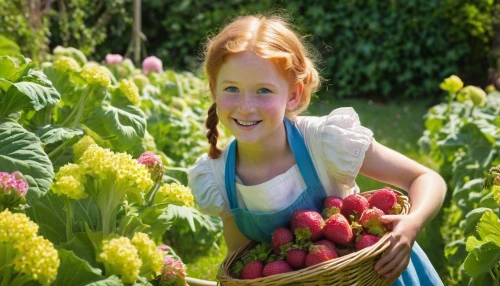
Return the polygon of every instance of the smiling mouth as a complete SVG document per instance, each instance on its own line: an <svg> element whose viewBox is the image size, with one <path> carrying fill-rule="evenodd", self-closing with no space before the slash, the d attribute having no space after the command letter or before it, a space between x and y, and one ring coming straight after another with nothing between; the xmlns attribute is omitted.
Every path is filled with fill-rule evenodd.
<svg viewBox="0 0 500 286"><path fill-rule="evenodd" d="M234 119L234 120L238 125L245 126L253 126L261 122L262 121L245 121Z"/></svg>

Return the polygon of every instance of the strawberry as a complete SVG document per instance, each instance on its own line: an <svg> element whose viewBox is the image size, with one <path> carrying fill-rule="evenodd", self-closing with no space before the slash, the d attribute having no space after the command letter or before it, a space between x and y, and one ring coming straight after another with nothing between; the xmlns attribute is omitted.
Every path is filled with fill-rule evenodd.
<svg viewBox="0 0 500 286"><path fill-rule="evenodd" d="M369 204L367 199L363 196L359 194L352 194L344 198L343 203L341 210L342 216L343 214L345 218L347 218L349 222L356 221L357 221L365 209L366 210L369 206Z"/></svg>
<svg viewBox="0 0 500 286"><path fill-rule="evenodd" d="M383 216L384 212L381 210L377 208L371 208L373 209L368 209L363 212L359 221L359 224L361 224L364 230L370 234L380 236L386 233L387 231L384 225L379 219L379 217Z"/></svg>
<svg viewBox="0 0 500 286"><path fill-rule="evenodd" d="M333 250L326 246L322 245L312 245L310 248L305 260L305 266L306 268L338 257L338 255L335 250Z"/></svg>
<svg viewBox="0 0 500 286"><path fill-rule="evenodd" d="M296 236L299 241L303 241L307 240L316 241L321 239L322 235L321 231L323 227L324 223L322 216L318 212L310 210L297 210L292 214L291 219L291 230Z"/></svg>
<svg viewBox="0 0 500 286"><path fill-rule="evenodd" d="M263 277L263 271L264 265L263 267L263 262L259 260L254 260L256 261L251 262L244 266L243 270L241 272L241 279L254 279L258 278Z"/></svg>
<svg viewBox="0 0 500 286"><path fill-rule="evenodd" d="M281 253L281 248L282 246L293 242L294 238L293 234L289 229L281 227L274 229L274 231L272 237L272 247L274 251L274 253L279 254Z"/></svg>
<svg viewBox="0 0 500 286"><path fill-rule="evenodd" d="M324 226L322 230L323 235L329 240L337 244L346 245L350 243L353 239L353 233L348 221L342 214L337 214L332 216L326 221Z"/></svg>
<svg viewBox="0 0 500 286"><path fill-rule="evenodd" d="M294 269L303 269L305 266L305 259L307 255L307 251L304 249L289 249L286 253L286 260L289 265Z"/></svg>
<svg viewBox="0 0 500 286"><path fill-rule="evenodd" d="M381 238L381 237L368 234L364 234L359 238L355 244L356 251L360 251L360 250L373 245L377 243Z"/></svg>
<svg viewBox="0 0 500 286"><path fill-rule="evenodd" d="M323 239L313 243L315 245L323 245L328 247L333 250L337 249L336 248L336 245L331 241L327 239Z"/></svg>
<svg viewBox="0 0 500 286"><path fill-rule="evenodd" d="M375 207L381 210L386 214L397 214L401 213L402 208L398 201L398 197L396 193L389 187L385 187L385 188L378 190L368 199L369 205L370 209L371 208Z"/></svg>
<svg viewBox="0 0 500 286"><path fill-rule="evenodd" d="M277 260L269 263L264 266L263 270L263 274L265 277L273 275L285 273L293 271L293 270L289 264L285 261L281 260Z"/></svg>
<svg viewBox="0 0 500 286"><path fill-rule="evenodd" d="M329 218L331 216L335 214L340 213L343 203L343 199L337 196L329 196L325 198L323 205L323 209L322 214L325 218Z"/></svg>

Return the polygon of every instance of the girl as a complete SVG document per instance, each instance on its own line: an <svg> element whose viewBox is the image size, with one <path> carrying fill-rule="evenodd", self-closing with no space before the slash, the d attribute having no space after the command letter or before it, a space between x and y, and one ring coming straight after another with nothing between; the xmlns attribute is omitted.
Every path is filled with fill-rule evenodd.
<svg viewBox="0 0 500 286"><path fill-rule="evenodd" d="M205 69L214 103L209 110L206 122L210 151L199 159L189 171L189 183L197 203L205 213L221 216L229 254L251 239L270 242L273 229L279 226L286 226L293 211L300 209L314 209L320 212L324 197L331 195L343 197L359 191L355 179L358 173L408 191L412 206L409 215L385 215L382 222L393 225L390 251L375 264L375 272L388 278L398 277L394 285L443 285L425 254L414 240L425 226L437 213L444 199L446 188L444 181L437 173L376 142L371 131L360 125L358 116L352 108L340 108L323 117L304 117L296 116L306 109L319 84L318 73L305 46L283 18L258 16L238 17L206 44ZM236 139L222 150L217 147L217 126L219 119Z"/></svg>

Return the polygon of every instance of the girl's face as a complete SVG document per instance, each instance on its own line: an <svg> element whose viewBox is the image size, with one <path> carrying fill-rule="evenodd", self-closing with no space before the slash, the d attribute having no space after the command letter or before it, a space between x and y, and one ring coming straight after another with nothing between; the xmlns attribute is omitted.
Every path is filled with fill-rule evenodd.
<svg viewBox="0 0 500 286"><path fill-rule="evenodd" d="M286 109L292 110L298 105L299 91L291 89L287 80L278 70L275 64L270 60L262 58L251 51L248 51L228 56L221 67L216 79L216 88L213 96L217 106L219 120L235 137L238 141L244 144L265 144L275 136L284 130L283 123Z"/></svg>

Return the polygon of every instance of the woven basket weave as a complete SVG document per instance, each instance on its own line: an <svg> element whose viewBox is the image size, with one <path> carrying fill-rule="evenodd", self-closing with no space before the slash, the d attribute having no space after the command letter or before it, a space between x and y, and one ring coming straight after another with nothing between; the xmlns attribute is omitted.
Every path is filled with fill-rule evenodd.
<svg viewBox="0 0 500 286"><path fill-rule="evenodd" d="M374 266L376 262L390 245L390 233L386 233L375 245L347 255L337 258L303 269L281 274L261 278L244 280L234 278L230 276L230 270L233 263L237 261L240 257L258 244L256 241L251 241L226 258L221 265L217 277L221 285L229 286L254 285L262 285L266 286L279 285L305 285L309 286L330 285L353 285L366 286L391 285L395 279L390 280L378 276L374 270ZM398 195L398 200L402 205L402 210L401 214L408 214L410 207L409 198L396 191ZM375 191L359 193L368 199L372 196Z"/></svg>

